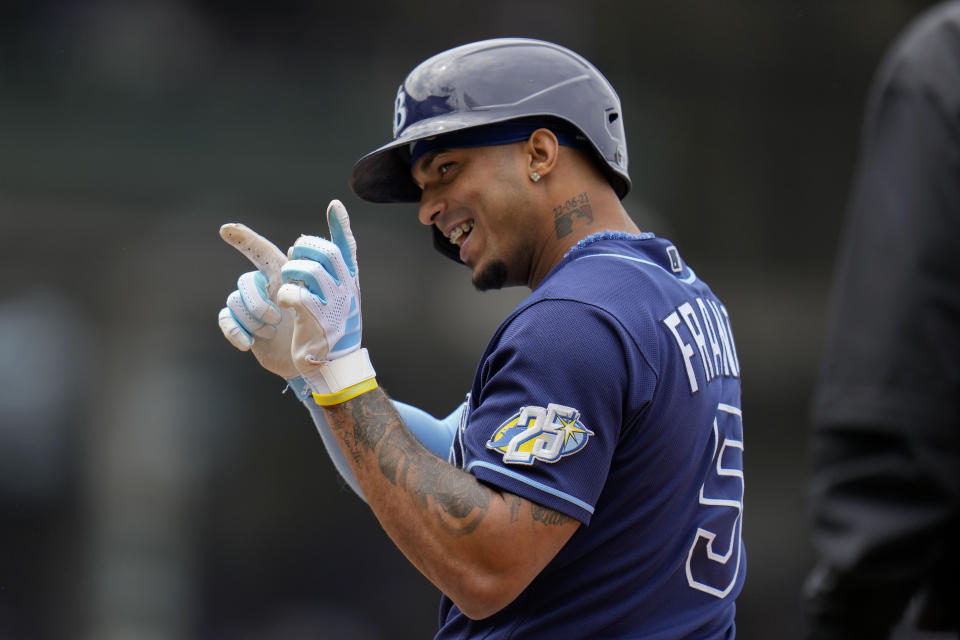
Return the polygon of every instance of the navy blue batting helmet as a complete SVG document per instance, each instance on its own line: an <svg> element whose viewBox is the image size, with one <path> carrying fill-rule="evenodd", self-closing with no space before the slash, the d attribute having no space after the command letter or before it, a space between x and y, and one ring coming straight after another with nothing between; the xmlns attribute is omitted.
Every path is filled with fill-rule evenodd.
<svg viewBox="0 0 960 640"><path fill-rule="evenodd" d="M599 166L621 200L628 192L631 185L627 170L628 160L621 105L615 90L601 73L583 57L559 45L533 39L503 38L466 44L435 55L413 69L398 90L395 103L393 126L394 140L366 155L355 164L350 177L350 186L360 198L374 202L418 202L421 194L411 175L411 145L417 141L470 128L526 118L555 119L570 125L585 138L584 149L592 152Z"/></svg>

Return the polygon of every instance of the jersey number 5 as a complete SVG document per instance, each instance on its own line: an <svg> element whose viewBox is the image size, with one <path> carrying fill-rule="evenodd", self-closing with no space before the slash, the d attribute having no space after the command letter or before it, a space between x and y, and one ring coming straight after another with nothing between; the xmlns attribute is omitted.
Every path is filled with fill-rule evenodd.
<svg viewBox="0 0 960 640"><path fill-rule="evenodd" d="M689 586L719 598L725 597L737 582L741 561L741 538L744 484L743 463L742 413L739 408L721 403L713 422L714 446L712 465L715 472L704 481L699 493L699 502L707 514L703 527L699 528L689 550L686 562L686 575Z"/></svg>

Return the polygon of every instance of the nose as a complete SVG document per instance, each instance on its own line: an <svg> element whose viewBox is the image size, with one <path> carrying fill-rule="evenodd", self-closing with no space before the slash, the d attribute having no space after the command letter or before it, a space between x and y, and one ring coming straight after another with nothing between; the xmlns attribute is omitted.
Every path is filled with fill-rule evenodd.
<svg viewBox="0 0 960 640"><path fill-rule="evenodd" d="M418 212L418 219L423 225L430 226L435 224L437 217L443 212L444 205L442 200L431 196L427 191L424 191L421 197Z"/></svg>

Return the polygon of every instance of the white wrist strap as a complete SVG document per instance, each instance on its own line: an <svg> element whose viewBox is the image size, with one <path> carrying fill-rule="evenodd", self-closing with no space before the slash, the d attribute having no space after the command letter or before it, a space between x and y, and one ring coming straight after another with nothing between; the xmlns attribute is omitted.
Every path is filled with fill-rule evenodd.
<svg viewBox="0 0 960 640"><path fill-rule="evenodd" d="M344 402L377 387L375 372L370 361L367 349L363 348L337 359L317 365L316 371L311 373L307 378L314 391L313 397L317 404L325 406Z"/></svg>

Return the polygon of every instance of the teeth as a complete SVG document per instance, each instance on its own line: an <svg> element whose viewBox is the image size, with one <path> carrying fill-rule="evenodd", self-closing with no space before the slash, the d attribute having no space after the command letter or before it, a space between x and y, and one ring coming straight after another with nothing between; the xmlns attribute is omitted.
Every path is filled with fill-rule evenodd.
<svg viewBox="0 0 960 640"><path fill-rule="evenodd" d="M459 245L461 239L464 234L469 232L473 228L474 224L471 220L470 222L465 222L456 227L450 232L449 239L451 244Z"/></svg>

